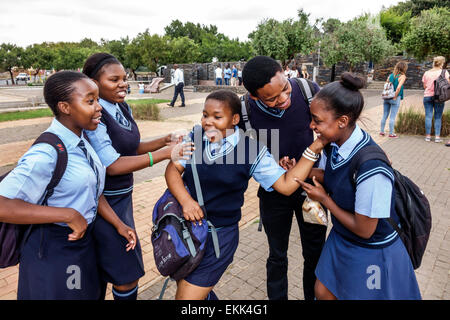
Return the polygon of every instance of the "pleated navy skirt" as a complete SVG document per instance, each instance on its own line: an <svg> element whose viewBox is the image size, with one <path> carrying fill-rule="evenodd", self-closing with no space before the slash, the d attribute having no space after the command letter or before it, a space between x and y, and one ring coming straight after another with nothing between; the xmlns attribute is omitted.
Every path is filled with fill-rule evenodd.
<svg viewBox="0 0 450 320"><path fill-rule="evenodd" d="M339 299L362 300L413 300L422 299L416 278L407 250L399 237L390 245L384 248L367 248L359 246L345 239L332 229L323 249L315 272L318 279Z"/></svg>
<svg viewBox="0 0 450 320"><path fill-rule="evenodd" d="M99 215L97 215L96 222L93 230L98 263L101 276L104 281L117 285L121 285L131 283L140 278L145 274L140 243L138 239L135 249L126 252L126 248L127 240L119 234L116 229ZM117 215L125 224L134 229L135 225L133 215L132 192L124 195L111 196L105 196L108 202Z"/></svg>
<svg viewBox="0 0 450 320"><path fill-rule="evenodd" d="M92 222L81 240L73 241L68 241L68 235L73 231L69 228L54 224L34 225L30 235L22 250L19 267L18 300L98 300L100 295L100 279L98 273L94 242L92 235Z"/></svg>

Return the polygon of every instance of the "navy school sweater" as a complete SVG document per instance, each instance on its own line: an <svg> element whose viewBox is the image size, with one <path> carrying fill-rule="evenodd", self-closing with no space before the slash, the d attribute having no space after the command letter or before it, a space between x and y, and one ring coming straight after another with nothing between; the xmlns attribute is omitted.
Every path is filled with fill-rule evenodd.
<svg viewBox="0 0 450 320"><path fill-rule="evenodd" d="M135 156L140 143L140 135L138 127L129 110L129 106L125 103L120 103L119 106L123 114L132 126L129 129L122 126L107 112L102 112L102 116L101 121L106 125L108 134L115 150L122 156ZM124 190L129 189L128 193L132 191L133 181L133 173L111 176L106 173L105 187L105 191Z"/></svg>
<svg viewBox="0 0 450 320"><path fill-rule="evenodd" d="M207 142L202 140L202 149L196 148L196 164L208 219L216 227L227 226L237 223L241 218L241 208L244 202L244 194L248 186L248 181L252 176L253 170L267 150L265 146L250 138L241 133L238 144L227 154L214 158L206 147ZM191 162L188 161L183 175L183 179L193 199L198 202L192 172Z"/></svg>
<svg viewBox="0 0 450 320"><path fill-rule="evenodd" d="M335 164L331 160L331 154L326 154L327 158L324 179L324 187L336 204L342 209L352 213L355 213L355 202L356 186L367 178L380 173L386 176L394 183L394 175L392 169L382 161L378 160L370 160L363 163L359 169L356 178L356 185L353 181L353 177L349 171L352 158L363 147L367 145L374 145L375 143L367 133L363 131L364 137L356 146L348 158ZM339 233L342 237L357 245L369 248L380 248L385 247L393 243L398 237L398 235L386 219L379 219L375 232L369 239L365 239L358 236L345 227L331 214L332 221L334 230ZM394 186L393 185L391 197L391 207L390 216L398 223L398 218L395 212Z"/></svg>

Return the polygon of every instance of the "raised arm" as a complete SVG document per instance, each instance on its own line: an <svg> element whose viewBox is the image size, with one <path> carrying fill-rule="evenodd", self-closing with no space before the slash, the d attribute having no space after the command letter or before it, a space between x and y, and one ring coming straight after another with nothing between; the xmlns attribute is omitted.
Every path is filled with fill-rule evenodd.
<svg viewBox="0 0 450 320"><path fill-rule="evenodd" d="M309 175L312 168L315 162L306 158L302 156L295 166L280 177L272 186L275 190L282 194L289 196L298 189L299 185L295 180L296 179L302 181L306 179ZM313 153L319 154L323 148L324 144L322 140L316 139L309 148Z"/></svg>

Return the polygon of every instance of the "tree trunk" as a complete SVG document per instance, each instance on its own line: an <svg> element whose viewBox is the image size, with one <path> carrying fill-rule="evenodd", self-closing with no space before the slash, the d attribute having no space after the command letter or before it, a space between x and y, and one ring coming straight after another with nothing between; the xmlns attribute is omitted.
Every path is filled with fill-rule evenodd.
<svg viewBox="0 0 450 320"><path fill-rule="evenodd" d="M334 82L335 81L336 71L336 64L333 64L332 66L331 73L330 82Z"/></svg>
<svg viewBox="0 0 450 320"><path fill-rule="evenodd" d="M11 77L12 85L16 84L15 83L12 71L12 69L8 69L9 72Z"/></svg>

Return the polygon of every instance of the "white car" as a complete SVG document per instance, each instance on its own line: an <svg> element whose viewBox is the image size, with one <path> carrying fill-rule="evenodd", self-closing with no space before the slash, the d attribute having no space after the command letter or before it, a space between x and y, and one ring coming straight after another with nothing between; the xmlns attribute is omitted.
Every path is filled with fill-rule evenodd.
<svg viewBox="0 0 450 320"><path fill-rule="evenodd" d="M30 80L29 76L25 73L19 73L16 77L16 81L26 81Z"/></svg>

